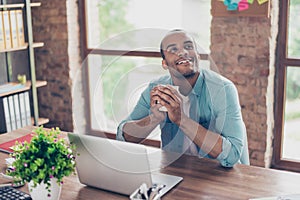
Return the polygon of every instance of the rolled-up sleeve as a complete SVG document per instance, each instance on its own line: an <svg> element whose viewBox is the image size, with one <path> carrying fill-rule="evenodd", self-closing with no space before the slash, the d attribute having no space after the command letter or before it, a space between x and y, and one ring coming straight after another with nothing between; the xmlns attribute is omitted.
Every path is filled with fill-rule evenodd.
<svg viewBox="0 0 300 200"><path fill-rule="evenodd" d="M223 140L222 143L222 152L218 155L217 159L223 167L231 167L240 161L243 150L245 143L246 135L246 131L241 112L238 96L237 90L233 84L229 84L224 86L224 90L218 94L223 96L223 99L220 95L218 98L220 100L216 100L217 105L214 105L218 108L216 119L216 127L217 131L221 134Z"/></svg>
<svg viewBox="0 0 300 200"><path fill-rule="evenodd" d="M150 84L142 93L136 105L133 110L128 117L124 120L119 123L117 130L116 139L121 141L125 141L125 139L123 135L123 128L125 124L129 121L133 120L137 120L145 117L149 115L150 113L150 91L153 86Z"/></svg>
<svg viewBox="0 0 300 200"><path fill-rule="evenodd" d="M128 120L123 120L119 125L117 129L116 139L121 141L125 141L125 139L123 135L123 127L127 121Z"/></svg>

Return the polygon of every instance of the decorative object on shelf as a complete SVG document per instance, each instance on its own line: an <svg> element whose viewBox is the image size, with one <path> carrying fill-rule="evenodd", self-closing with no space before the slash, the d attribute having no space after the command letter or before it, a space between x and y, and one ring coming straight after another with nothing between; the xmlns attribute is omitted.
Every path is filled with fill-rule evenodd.
<svg viewBox="0 0 300 200"><path fill-rule="evenodd" d="M22 74L19 74L18 73L17 78L19 82L19 83L24 85L26 82L26 75L24 74L20 75Z"/></svg>
<svg viewBox="0 0 300 200"><path fill-rule="evenodd" d="M33 131L33 136L30 142L18 143L13 147L14 152L11 155L15 160L12 165L12 170L7 171L7 174L11 176L16 180L20 180L28 183L29 191L33 200L50 200L59 199L61 184L63 184L63 178L72 174L75 174L75 146L67 143L65 139L61 137L61 133L59 128L45 129L41 126Z"/></svg>

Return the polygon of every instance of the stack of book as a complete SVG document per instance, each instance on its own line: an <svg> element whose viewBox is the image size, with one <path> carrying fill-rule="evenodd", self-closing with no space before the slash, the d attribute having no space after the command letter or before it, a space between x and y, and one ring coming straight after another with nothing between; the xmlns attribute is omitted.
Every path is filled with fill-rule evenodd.
<svg viewBox="0 0 300 200"><path fill-rule="evenodd" d="M22 47L25 45L24 32L23 15L22 10L3 10L5 11L0 11L0 51L6 50L14 48Z"/></svg>
<svg viewBox="0 0 300 200"><path fill-rule="evenodd" d="M18 93L0 98L0 133L10 132L10 131L29 125L31 125L31 115L30 104L29 93L27 90L26 92Z"/></svg>

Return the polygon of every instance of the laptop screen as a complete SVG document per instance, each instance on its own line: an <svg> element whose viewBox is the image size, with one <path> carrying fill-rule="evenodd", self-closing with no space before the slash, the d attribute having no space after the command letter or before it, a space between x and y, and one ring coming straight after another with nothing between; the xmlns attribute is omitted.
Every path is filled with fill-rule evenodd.
<svg viewBox="0 0 300 200"><path fill-rule="evenodd" d="M104 138L92 136L69 133L68 135L70 142L74 143L79 154L76 158L76 167L78 176L81 183L91 186L123 194L129 195L139 187L142 183L146 183L148 187L152 185L151 176L146 148L142 145L135 144Z"/></svg>
<svg viewBox="0 0 300 200"><path fill-rule="evenodd" d="M143 145L92 136L68 133L69 141L76 145L77 152L80 155L76 157L76 167L78 176L81 183L102 189L115 192L122 194L129 195L131 194L144 183L150 188L154 184L162 185L166 186L160 192L161 196L165 194L179 183L184 178L176 176L158 173L160 162L155 155L159 155L152 149L152 153L149 154L149 148L147 148ZM151 167L150 169L149 159L154 160L154 165L151 161ZM174 159L173 153L169 158Z"/></svg>

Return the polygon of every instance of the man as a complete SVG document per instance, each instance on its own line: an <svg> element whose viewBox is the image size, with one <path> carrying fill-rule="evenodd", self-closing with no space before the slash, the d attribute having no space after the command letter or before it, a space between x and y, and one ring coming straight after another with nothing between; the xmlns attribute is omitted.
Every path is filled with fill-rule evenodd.
<svg viewBox="0 0 300 200"><path fill-rule="evenodd" d="M194 40L189 34L182 30L172 30L163 39L161 43L162 67L166 70L168 70L170 75L162 77L157 80L152 81L142 94L137 104L129 117L120 123L117 133L117 139L138 143L142 142L151 132L156 126L160 125L161 131L162 148L165 150L212 158L218 160L223 167L231 167L237 163L249 164L248 148L246 130L242 118L237 91L233 83L214 72L209 70L199 69L199 54Z"/></svg>

